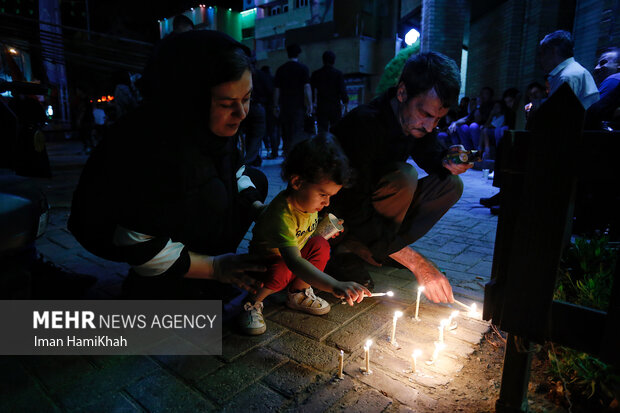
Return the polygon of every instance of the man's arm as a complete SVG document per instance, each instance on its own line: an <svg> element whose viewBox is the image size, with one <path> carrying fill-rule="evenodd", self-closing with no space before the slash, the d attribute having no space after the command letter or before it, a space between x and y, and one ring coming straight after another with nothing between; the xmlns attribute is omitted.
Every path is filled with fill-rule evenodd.
<svg viewBox="0 0 620 413"><path fill-rule="evenodd" d="M420 285L425 287L424 293L428 299L434 302L446 302L450 303L454 302L453 292L449 282L445 276L429 261L423 256L408 246L390 255L391 258L408 268L414 275Z"/></svg>

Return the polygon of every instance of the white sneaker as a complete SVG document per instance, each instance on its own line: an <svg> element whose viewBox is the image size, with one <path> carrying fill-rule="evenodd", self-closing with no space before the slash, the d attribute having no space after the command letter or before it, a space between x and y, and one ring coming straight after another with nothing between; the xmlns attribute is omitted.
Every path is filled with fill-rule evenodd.
<svg viewBox="0 0 620 413"><path fill-rule="evenodd" d="M249 302L246 302L244 306L244 312L240 316L239 322L241 330L246 334L251 335L258 335L263 334L266 330L266 325L262 314L263 306L263 302L258 302L253 305Z"/></svg>
<svg viewBox="0 0 620 413"><path fill-rule="evenodd" d="M490 180L494 179L494 171L490 173L489 172L488 179Z"/></svg>
<svg viewBox="0 0 620 413"><path fill-rule="evenodd" d="M329 312L331 308L329 303L320 297L315 296L312 287L308 287L306 290L295 293L288 292L287 306L292 309L301 311L315 315L323 315Z"/></svg>

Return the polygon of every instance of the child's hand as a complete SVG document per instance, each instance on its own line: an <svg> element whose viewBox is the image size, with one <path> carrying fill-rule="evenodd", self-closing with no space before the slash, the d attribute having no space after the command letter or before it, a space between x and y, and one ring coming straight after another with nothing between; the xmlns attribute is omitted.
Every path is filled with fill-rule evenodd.
<svg viewBox="0 0 620 413"><path fill-rule="evenodd" d="M333 291L333 295L339 298L344 298L350 306L354 305L354 302L360 303L363 299L364 295L370 297L372 294L368 289L361 285L355 282L349 281L345 281L343 282L339 282L334 286Z"/></svg>
<svg viewBox="0 0 620 413"><path fill-rule="evenodd" d="M333 239L339 236L344 230L344 227L343 229L334 234L331 238L332 239ZM338 222L339 225L342 226L344 222L344 220L343 219L339 219Z"/></svg>

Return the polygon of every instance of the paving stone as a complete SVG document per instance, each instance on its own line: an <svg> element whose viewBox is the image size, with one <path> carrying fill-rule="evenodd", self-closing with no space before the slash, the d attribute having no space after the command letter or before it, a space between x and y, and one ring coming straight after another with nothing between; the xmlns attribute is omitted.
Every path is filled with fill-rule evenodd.
<svg viewBox="0 0 620 413"><path fill-rule="evenodd" d="M385 292L391 289L401 287L405 285L410 281L413 276L408 270L408 278L402 278L396 275L401 272L390 272L389 274L385 274L382 270L382 268L377 268L369 271L369 273L374 282L375 286L373 291L378 292Z"/></svg>
<svg viewBox="0 0 620 413"><path fill-rule="evenodd" d="M89 362L87 358L80 356L38 356L34 357L23 357L22 361L29 371L38 377L45 386L52 391L60 388L78 383L82 379L84 375L97 373L97 369Z"/></svg>
<svg viewBox="0 0 620 413"><path fill-rule="evenodd" d="M186 380L190 381L194 381L202 377L215 371L224 365L216 356L188 355L157 355L151 357L154 359L165 367ZM183 340L180 344L190 347L196 347L189 343Z"/></svg>
<svg viewBox="0 0 620 413"><path fill-rule="evenodd" d="M224 336L222 343L222 359L228 362L230 362L246 354L257 347L265 345L269 342L285 333L286 329L279 325L269 320L266 321L267 329L263 335L251 336L243 335L236 333Z"/></svg>
<svg viewBox="0 0 620 413"><path fill-rule="evenodd" d="M324 412L336 403L346 394L354 388L354 382L350 376L345 375L343 380L333 380L321 383L311 387L311 389L306 391L311 393L288 407L285 411L291 413L317 413Z"/></svg>
<svg viewBox="0 0 620 413"><path fill-rule="evenodd" d="M256 382L279 366L287 362L288 358L280 354L274 352L266 348L258 348L211 374L204 377L195 383L197 387L217 403L221 405L225 402L250 385Z"/></svg>
<svg viewBox="0 0 620 413"><path fill-rule="evenodd" d="M60 410L45 393L35 378L25 369L21 365L18 358L6 356L0 359L0 412L59 412ZM31 357L23 357L19 359L28 359Z"/></svg>
<svg viewBox="0 0 620 413"><path fill-rule="evenodd" d="M450 261L437 260L433 260L434 264L441 270L452 270L464 272L464 271L468 271L470 270L470 266L461 264L454 263Z"/></svg>
<svg viewBox="0 0 620 413"><path fill-rule="evenodd" d="M305 365L292 361L290 361L279 367L264 377L263 382L281 394L290 397L294 396L314 382L320 380L325 381L329 380L329 376L321 373Z"/></svg>
<svg viewBox="0 0 620 413"><path fill-rule="evenodd" d="M453 292L455 296L458 295L466 298L471 301L475 301L479 303L482 303L484 299L484 293L483 289L472 290L460 288L453 286Z"/></svg>
<svg viewBox="0 0 620 413"><path fill-rule="evenodd" d="M370 309L382 301L384 297L369 299L365 299L360 303L355 303L353 306L340 304L340 301L332 305L330 312L323 317L328 320L341 325L347 323Z"/></svg>
<svg viewBox="0 0 620 413"><path fill-rule="evenodd" d="M431 373L426 367L424 362L428 356L423 354L418 358L416 372L415 374L411 373L411 355L414 349L421 349L422 345L417 343L411 346L406 343L397 350L390 345L386 346L374 346L371 355L371 362L380 369L384 371L388 371L391 375L400 377L404 380L413 383L421 384L426 387L434 387L446 384L450 382L451 378L443 374ZM362 367L365 362L363 357L356 357L351 363L353 366ZM428 346L429 350L432 347Z"/></svg>
<svg viewBox="0 0 620 413"><path fill-rule="evenodd" d="M74 409L91 403L94 398L119 390L132 382L147 376L160 368L154 362L146 357L138 356L130 356L119 358L108 356L98 356L98 358L104 357L117 360L110 360L107 362L103 362L104 367L101 370L85 374L79 379L79 385L76 383L68 384L53 393L54 398L59 401L62 407L66 409Z"/></svg>
<svg viewBox="0 0 620 413"><path fill-rule="evenodd" d="M486 262L482 261L484 262L480 262L468 270L469 272L477 274L484 277L489 277L491 273L492 266L492 262Z"/></svg>
<svg viewBox="0 0 620 413"><path fill-rule="evenodd" d="M322 372L329 372L336 368L338 364L338 350L293 332L288 332L269 343L269 348L299 362L309 365Z"/></svg>
<svg viewBox="0 0 620 413"><path fill-rule="evenodd" d="M411 407L415 407L421 410L426 409L427 411L432 410L436 403L436 401L417 389L414 384L404 380L392 377L380 369L371 365L371 369L372 373L369 375L363 374L357 366L350 366L347 370L347 374L378 390L388 398L397 400L401 403Z"/></svg>
<svg viewBox="0 0 620 413"><path fill-rule="evenodd" d="M445 270L445 273L447 277L451 282L451 284L453 280L466 283L471 281L471 280L475 278L475 275L468 272L459 271L455 270Z"/></svg>
<svg viewBox="0 0 620 413"><path fill-rule="evenodd" d="M346 413L371 412L382 412L392 403L391 399L385 396L375 389L370 389L358 390L354 389L346 395L334 406L326 412L342 412Z"/></svg>
<svg viewBox="0 0 620 413"><path fill-rule="evenodd" d="M348 353L350 353L363 346L367 339L383 330L392 320L395 309L402 309L402 306L398 306L394 303L382 302L381 304L374 307L370 310L356 318L351 322L329 336L326 340L327 343L343 350Z"/></svg>
<svg viewBox="0 0 620 413"><path fill-rule="evenodd" d="M220 411L225 412L236 413L241 412L273 412L278 411L282 405L288 401L285 397L272 390L260 383L256 383L248 388L240 395L234 399Z"/></svg>
<svg viewBox="0 0 620 413"><path fill-rule="evenodd" d="M71 411L78 413L106 412L123 413L127 413L142 412L143 410L130 401L123 392L116 392L118 393L106 394L107 395L97 397L95 401L89 404Z"/></svg>
<svg viewBox="0 0 620 413"><path fill-rule="evenodd" d="M207 400L200 394L165 371L159 370L158 371L126 387L127 393L136 400L151 413L178 411L191 412L207 411L214 408L213 404Z"/></svg>
<svg viewBox="0 0 620 413"><path fill-rule="evenodd" d="M483 260L487 255L475 252L469 251L466 249L461 253L453 258L452 262L462 264L468 265L472 266Z"/></svg>
<svg viewBox="0 0 620 413"><path fill-rule="evenodd" d="M414 249L425 257L431 260L451 261L454 255L447 254L443 253L438 250L437 246L431 245L426 245L423 243L417 243L414 245Z"/></svg>
<svg viewBox="0 0 620 413"><path fill-rule="evenodd" d="M301 334L315 339L321 341L327 336L338 328L341 325L327 319L326 316L317 316L304 313L286 308L269 317L272 321Z"/></svg>
<svg viewBox="0 0 620 413"><path fill-rule="evenodd" d="M468 244L451 241L451 242L448 243L442 246L438 251L443 253L448 254L454 255L459 254L469 246Z"/></svg>

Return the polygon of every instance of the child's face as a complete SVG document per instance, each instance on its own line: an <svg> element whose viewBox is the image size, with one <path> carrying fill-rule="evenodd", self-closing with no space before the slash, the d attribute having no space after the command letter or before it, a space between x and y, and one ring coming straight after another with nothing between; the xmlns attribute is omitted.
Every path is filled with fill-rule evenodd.
<svg viewBox="0 0 620 413"><path fill-rule="evenodd" d="M294 190L289 199L295 208L306 213L313 213L319 211L330 204L330 197L338 193L342 186L330 180L325 179L318 183L312 183L303 181L298 176L294 176L291 180L291 185Z"/></svg>

